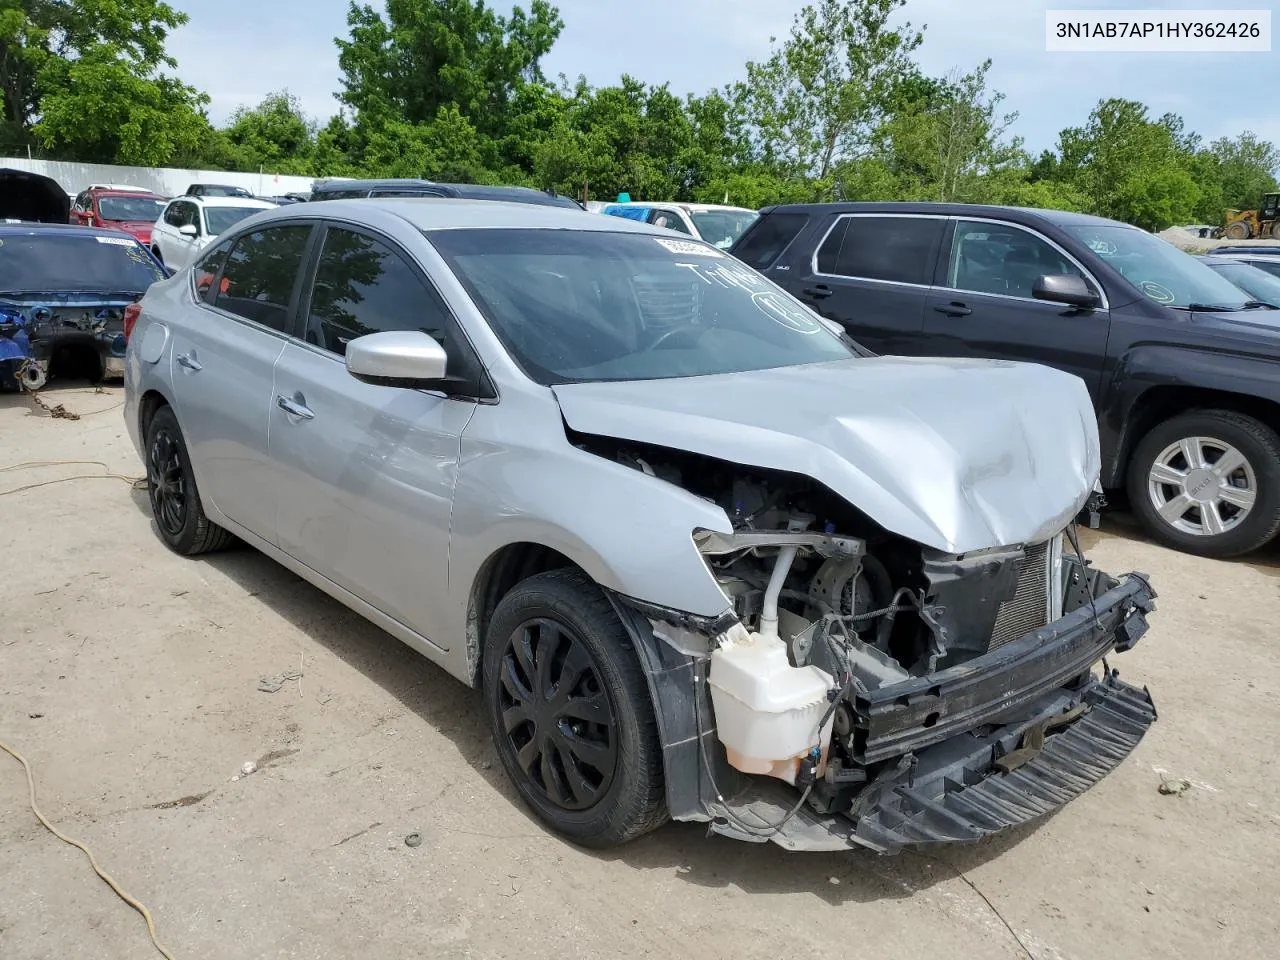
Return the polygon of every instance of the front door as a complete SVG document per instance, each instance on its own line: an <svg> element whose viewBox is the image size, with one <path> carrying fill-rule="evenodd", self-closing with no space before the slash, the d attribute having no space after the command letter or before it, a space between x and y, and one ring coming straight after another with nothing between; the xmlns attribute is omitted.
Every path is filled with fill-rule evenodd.
<svg viewBox="0 0 1280 960"><path fill-rule="evenodd" d="M285 334L311 226L293 225L262 229L211 250L197 266L198 294L187 322L173 327L172 369L175 405L202 497L219 512L266 541L275 543L274 474L268 459L268 429L275 363L285 345Z"/></svg>
<svg viewBox="0 0 1280 960"><path fill-rule="evenodd" d="M474 403L420 390L366 384L347 374L343 358L349 341L372 332L419 329L437 338L449 353L451 374L474 360L443 301L414 261L387 238L331 225L325 230L300 340L291 340L278 360L271 418L271 456L280 474L277 513L281 549L445 650L450 640L445 633L450 520L462 433L475 409Z"/></svg>
<svg viewBox="0 0 1280 960"><path fill-rule="evenodd" d="M946 220L934 217L875 214L837 216L813 255L806 257L800 249L791 255L786 273L770 272L790 290L826 318L841 323L853 338L877 354L922 355L921 335L924 307Z"/></svg>
<svg viewBox="0 0 1280 960"><path fill-rule="evenodd" d="M1070 274L1082 277L1098 293L1098 285L1069 254L1043 236L1018 225L982 220L957 220L954 224L925 317L925 346L943 356L997 358L1046 364L1082 377L1097 402L1109 330L1110 315L1106 308L1083 309L1033 298L1033 285L1040 276Z"/></svg>

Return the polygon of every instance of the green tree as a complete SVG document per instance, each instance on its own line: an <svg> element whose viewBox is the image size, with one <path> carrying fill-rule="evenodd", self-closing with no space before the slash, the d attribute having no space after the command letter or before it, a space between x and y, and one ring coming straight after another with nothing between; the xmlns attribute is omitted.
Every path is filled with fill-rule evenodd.
<svg viewBox="0 0 1280 960"><path fill-rule="evenodd" d="M234 112L225 131L226 138L238 151L240 163L249 169L263 168L275 173L304 174L311 172L315 147L316 123L305 115L297 98L285 90L269 94L254 108L241 107Z"/></svg>
<svg viewBox="0 0 1280 960"><path fill-rule="evenodd" d="M479 0L387 0L385 15L369 5L351 4L348 15L350 38L336 38L343 90L338 98L353 110L356 126L373 126L394 120L415 124L434 122L442 108L455 108L481 135L501 137L509 107L524 84L543 82L540 63L564 27L557 10L545 0L533 0L528 13L517 6L510 17L501 17Z"/></svg>
<svg viewBox="0 0 1280 960"><path fill-rule="evenodd" d="M1222 223L1226 209L1258 209L1264 194L1278 190L1277 175L1280 171L1280 151L1275 144L1262 140L1253 133L1248 131L1235 138L1220 138L1196 153L1193 162L1196 179L1203 192L1195 215L1200 222L1215 224Z"/></svg>
<svg viewBox="0 0 1280 960"><path fill-rule="evenodd" d="M187 16L161 0L5 0L0 6L0 94L3 98L3 122L0 133L5 149L24 148L34 143L60 157L126 163L164 162L175 153L191 148L206 134L207 122L200 111L208 99L162 71L176 66L163 47L169 32L187 21Z"/></svg>
<svg viewBox="0 0 1280 960"><path fill-rule="evenodd" d="M1191 219L1202 192L1192 175L1179 128L1168 116L1157 121L1149 120L1146 107L1138 102L1120 99L1101 100L1084 126L1063 130L1059 138L1059 171L1066 180L1087 199L1090 212L1154 230Z"/></svg>
<svg viewBox="0 0 1280 960"><path fill-rule="evenodd" d="M734 93L746 115L754 118L754 134L762 160L780 163L819 180L827 179L837 164L865 154L874 132L885 118L899 84L913 73L911 55L923 38L908 22L892 27L888 21L906 0L822 0L804 7L794 19L789 38L780 45L775 41L771 57L762 63L747 62L745 81L735 85Z"/></svg>

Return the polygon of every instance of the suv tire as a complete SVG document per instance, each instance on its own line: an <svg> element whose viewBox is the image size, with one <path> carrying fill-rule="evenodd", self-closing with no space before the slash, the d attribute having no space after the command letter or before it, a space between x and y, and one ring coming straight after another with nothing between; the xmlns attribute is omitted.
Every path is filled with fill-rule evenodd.
<svg viewBox="0 0 1280 960"><path fill-rule="evenodd" d="M181 429L171 407L164 405L157 410L147 425L146 436L146 484L153 517L161 539L172 551L185 556L192 556L224 548L235 539L230 532L210 521L203 511L198 489Z"/></svg>
<svg viewBox="0 0 1280 960"><path fill-rule="evenodd" d="M1181 414L1155 426L1139 443L1129 464L1128 489L1132 509L1154 538L1173 548L1208 557L1230 557L1248 553L1270 542L1280 530L1280 437L1272 428L1250 416L1227 410L1199 410ZM1232 468L1223 475L1222 461L1229 458Z"/></svg>
<svg viewBox="0 0 1280 960"><path fill-rule="evenodd" d="M499 758L523 800L553 830L587 847L609 847L635 839L661 826L667 820L662 755L648 685L631 640L602 590L579 570L561 569L534 576L517 584L499 603L489 623L483 651L482 683L486 709Z"/></svg>

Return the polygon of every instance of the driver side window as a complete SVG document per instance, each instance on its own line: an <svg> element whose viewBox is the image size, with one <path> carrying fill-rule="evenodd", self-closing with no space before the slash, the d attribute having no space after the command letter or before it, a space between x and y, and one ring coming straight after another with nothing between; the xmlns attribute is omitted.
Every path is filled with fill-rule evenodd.
<svg viewBox="0 0 1280 960"><path fill-rule="evenodd" d="M952 289L1022 298L1033 299L1033 287L1039 277L1047 275L1073 275L1090 282L1072 261L1047 242L1031 233L1013 225L961 220L956 223L948 267L946 286Z"/></svg>

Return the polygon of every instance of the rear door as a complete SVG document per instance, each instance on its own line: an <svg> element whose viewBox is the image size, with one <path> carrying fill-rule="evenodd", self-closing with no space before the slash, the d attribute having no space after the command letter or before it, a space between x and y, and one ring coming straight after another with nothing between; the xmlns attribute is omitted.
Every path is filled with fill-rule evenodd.
<svg viewBox="0 0 1280 960"><path fill-rule="evenodd" d="M274 471L268 459L268 424L272 408L274 365L284 346L289 320L300 289L300 271L313 227L299 224L267 227L217 245L198 263L194 275L200 298L182 323L174 326L172 379L176 407L201 493L220 513L270 543L276 543Z"/></svg>
<svg viewBox="0 0 1280 960"><path fill-rule="evenodd" d="M301 338L290 339L277 363L275 397L271 407L270 451L280 477L276 506L282 550L444 649L450 519L463 430L475 410L475 401L448 398L440 393L363 383L346 372L344 357L348 342L371 332L421 330L441 341L449 356L449 375L479 376L479 362L443 300L417 262L392 240L364 228L329 224L321 241L311 292L301 308Z"/></svg>
<svg viewBox="0 0 1280 960"><path fill-rule="evenodd" d="M852 337L876 353L909 355L926 353L921 344L924 311L946 221L936 216L878 214L838 214L815 245L793 248L785 266L786 286L823 316L842 324ZM771 275L783 272L781 260Z"/></svg>
<svg viewBox="0 0 1280 960"><path fill-rule="evenodd" d="M937 281L924 316L924 343L930 351L945 356L994 358L1043 363L1081 376L1097 401L1111 317L1105 306L1089 310L1033 299L1033 284L1041 275L1068 274L1080 276L1102 297L1100 283L1071 255L1048 237L1027 227L992 219L958 219L949 224L946 248L939 263Z"/></svg>

